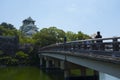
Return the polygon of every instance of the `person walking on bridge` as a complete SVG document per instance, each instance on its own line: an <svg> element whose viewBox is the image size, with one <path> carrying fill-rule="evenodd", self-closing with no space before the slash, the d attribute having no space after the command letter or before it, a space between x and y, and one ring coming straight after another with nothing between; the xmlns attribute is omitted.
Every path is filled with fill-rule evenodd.
<svg viewBox="0 0 120 80"><path fill-rule="evenodd" d="M96 36L94 37L97 38L102 38L102 37L99 31L98 31ZM96 43L101 43L103 41L101 40L97 40Z"/></svg>
<svg viewBox="0 0 120 80"><path fill-rule="evenodd" d="M100 49L104 50L102 49L103 47L102 42L104 41L100 40L96 40L97 45L96 43L97 50L99 49L102 50ZM101 36L100 31L97 31L97 36L96 34L95 38L102 38L102 34Z"/></svg>
<svg viewBox="0 0 120 80"><path fill-rule="evenodd" d="M102 37L99 31L98 31L96 36L94 37L97 38L102 38Z"/></svg>

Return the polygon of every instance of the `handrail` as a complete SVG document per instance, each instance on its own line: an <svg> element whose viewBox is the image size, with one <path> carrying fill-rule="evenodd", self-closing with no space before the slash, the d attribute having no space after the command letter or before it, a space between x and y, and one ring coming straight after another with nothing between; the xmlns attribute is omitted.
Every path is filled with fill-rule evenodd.
<svg viewBox="0 0 120 80"><path fill-rule="evenodd" d="M92 41L105 40L111 40L116 39L120 39L120 37L111 37L109 38L95 38L91 39L79 40L67 42L67 43L76 42L81 42L88 41Z"/></svg>
<svg viewBox="0 0 120 80"><path fill-rule="evenodd" d="M67 51L75 50L73 51L77 50L79 51L82 50L91 50L106 51L119 51L120 49L119 45L120 47L120 42L117 40L120 39L120 37L111 37L109 38L102 38L92 39L80 40L72 41L64 43L58 43L50 45L40 48L40 51L49 50L69 50ZM111 41L104 42L106 40L113 40L110 42Z"/></svg>

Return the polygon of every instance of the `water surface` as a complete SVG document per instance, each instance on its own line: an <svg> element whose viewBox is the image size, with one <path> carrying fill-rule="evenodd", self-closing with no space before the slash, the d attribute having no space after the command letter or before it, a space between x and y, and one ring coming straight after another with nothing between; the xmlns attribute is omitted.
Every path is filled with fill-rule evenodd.
<svg viewBox="0 0 120 80"><path fill-rule="evenodd" d="M0 80L64 80L61 73L61 75L59 74L60 75L56 75L59 73L54 74L56 73L52 74L54 73L47 73L43 71L36 67L3 67L5 68L0 68Z"/></svg>

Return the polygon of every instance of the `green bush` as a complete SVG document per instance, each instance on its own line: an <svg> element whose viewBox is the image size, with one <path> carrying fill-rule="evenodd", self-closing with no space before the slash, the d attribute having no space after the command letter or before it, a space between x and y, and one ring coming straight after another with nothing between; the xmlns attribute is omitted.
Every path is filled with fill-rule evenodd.
<svg viewBox="0 0 120 80"><path fill-rule="evenodd" d="M29 55L24 53L23 51L20 51L16 53L16 58L21 59L28 59L28 57Z"/></svg>
<svg viewBox="0 0 120 80"><path fill-rule="evenodd" d="M0 64L3 65L17 65L18 61L17 59L13 58L10 56L3 56L5 57L0 57Z"/></svg>
<svg viewBox="0 0 120 80"><path fill-rule="evenodd" d="M20 60L18 62L18 64L28 64L29 62L29 55L24 53L23 51L18 51L16 54L16 59Z"/></svg>
<svg viewBox="0 0 120 80"><path fill-rule="evenodd" d="M3 55L3 51L1 49L0 51L0 55Z"/></svg>

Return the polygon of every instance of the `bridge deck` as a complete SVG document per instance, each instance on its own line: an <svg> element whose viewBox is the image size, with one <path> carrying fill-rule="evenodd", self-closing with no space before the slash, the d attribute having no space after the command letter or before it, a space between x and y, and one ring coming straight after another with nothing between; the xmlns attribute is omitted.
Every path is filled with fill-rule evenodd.
<svg viewBox="0 0 120 80"><path fill-rule="evenodd" d="M120 37L114 37L112 38L104 38L94 39L80 40L68 42L60 43L58 43L46 46L39 49L39 52L49 52L53 53L51 52L60 53L66 55L81 56L81 57L90 58L98 60L106 61L114 63L118 63L119 65L120 61ZM97 42L100 41L102 42Z"/></svg>
<svg viewBox="0 0 120 80"><path fill-rule="evenodd" d="M63 51L44 51L39 53L52 53L66 55L66 56L69 55L79 57L81 57L93 59L103 61L109 62L117 64L120 64L120 57L115 57L114 55L112 56L100 55L92 53L83 53L85 52L81 53L77 52Z"/></svg>

